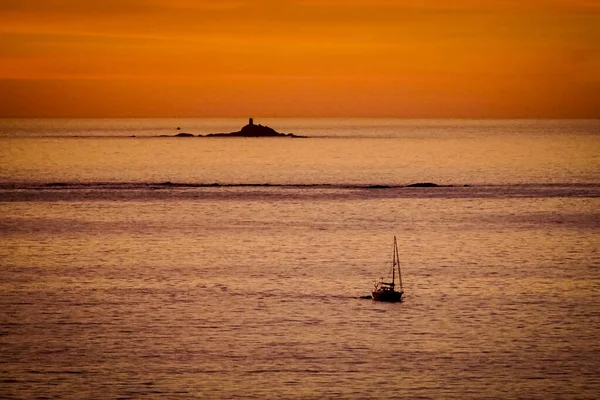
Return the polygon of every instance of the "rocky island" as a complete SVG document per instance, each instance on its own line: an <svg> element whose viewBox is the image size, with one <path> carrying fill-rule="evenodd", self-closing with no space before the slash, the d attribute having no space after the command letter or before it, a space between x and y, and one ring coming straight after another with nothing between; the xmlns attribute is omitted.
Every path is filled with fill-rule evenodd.
<svg viewBox="0 0 600 400"><path fill-rule="evenodd" d="M301 136L290 133L286 134L278 132L272 128L258 124L259 125L254 125L253 118L249 118L249 123L243 127L239 131L227 133L212 133L204 135L197 135L200 137L282 137L301 138L306 136Z"/></svg>

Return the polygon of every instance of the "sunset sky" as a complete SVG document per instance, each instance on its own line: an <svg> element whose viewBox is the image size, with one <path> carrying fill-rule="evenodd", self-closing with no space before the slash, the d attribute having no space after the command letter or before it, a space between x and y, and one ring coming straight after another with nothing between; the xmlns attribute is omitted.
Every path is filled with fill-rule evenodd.
<svg viewBox="0 0 600 400"><path fill-rule="evenodd" d="M0 5L0 117L134 117L311 116L318 117L345 116L510 118L515 117L571 118L600 117L600 0L250 0L1 0Z"/></svg>

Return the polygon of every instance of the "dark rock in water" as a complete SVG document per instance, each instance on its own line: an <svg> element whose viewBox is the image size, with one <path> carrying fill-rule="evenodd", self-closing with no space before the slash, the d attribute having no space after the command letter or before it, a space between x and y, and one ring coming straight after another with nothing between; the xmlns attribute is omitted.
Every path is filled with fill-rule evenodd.
<svg viewBox="0 0 600 400"><path fill-rule="evenodd" d="M257 125L252 124L248 124L242 128L238 133L241 136L249 136L253 137L260 136L278 136L282 134L267 126Z"/></svg>
<svg viewBox="0 0 600 400"><path fill-rule="evenodd" d="M388 189L392 187L388 185L387 185L372 185L365 187L368 189Z"/></svg>
<svg viewBox="0 0 600 400"><path fill-rule="evenodd" d="M299 138L303 138L307 136L296 135L291 133L280 133L267 126L259 125L261 124L255 125L252 118L250 118L249 123L238 131L227 133L220 133L198 134L197 137L280 137ZM160 135L160 137L194 137L194 134L181 132L173 136L165 135ZM181 129L179 126L177 130Z"/></svg>
<svg viewBox="0 0 600 400"><path fill-rule="evenodd" d="M364 296L360 296L360 299L372 299L372 296L370 295L366 295Z"/></svg>
<svg viewBox="0 0 600 400"><path fill-rule="evenodd" d="M305 136L300 136L289 133L288 134L280 133L269 127L258 124L259 125L255 125L252 118L250 118L249 122L246 126L242 127L240 131L233 132L227 133L214 133L203 135L197 135L200 137L284 137L299 138Z"/></svg>
<svg viewBox="0 0 600 400"><path fill-rule="evenodd" d="M419 183L416 183L407 185L407 187L439 187L439 185L434 183L428 182L423 182Z"/></svg>

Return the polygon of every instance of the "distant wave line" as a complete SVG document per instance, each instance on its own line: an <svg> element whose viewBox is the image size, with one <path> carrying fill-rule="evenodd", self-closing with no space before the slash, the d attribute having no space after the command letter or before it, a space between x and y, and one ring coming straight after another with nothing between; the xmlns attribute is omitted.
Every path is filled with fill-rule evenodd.
<svg viewBox="0 0 600 400"><path fill-rule="evenodd" d="M518 198L600 198L600 184L521 184L489 185L458 185L422 186L406 185L301 183L297 184L258 183L174 183L166 181L161 183L151 182L78 182L30 183L26 182L0 183L0 202L27 201L61 201L118 200L128 201L141 200L245 200L284 200L288 199L301 200L342 199L346 200L359 199L396 199L407 198L434 199L482 198L495 199Z"/></svg>
<svg viewBox="0 0 600 400"><path fill-rule="evenodd" d="M280 188L307 189L380 189L425 188L431 189L442 188L476 188L480 189L487 188L491 189L498 188L529 189L542 188L577 188L600 189L600 183L533 183L501 184L438 184L430 182L416 182L404 184L364 183L282 183L224 182L173 182L169 181L155 182L72 182L67 181L45 182L16 182L0 182L0 188L5 190L18 189L26 190L31 189L35 190L52 189L58 190L64 189L149 189L188 188Z"/></svg>
<svg viewBox="0 0 600 400"><path fill-rule="evenodd" d="M223 183L219 182L205 183L173 182L166 181L162 182L8 182L0 183L0 189L92 189L96 188L101 189L119 189L172 188L217 188L221 187L226 188L236 187L247 188L257 187L274 188L313 188L317 189L321 188L328 189L392 189L412 187L466 187L470 185L440 185L428 182L423 182L407 184L355 184L333 183Z"/></svg>

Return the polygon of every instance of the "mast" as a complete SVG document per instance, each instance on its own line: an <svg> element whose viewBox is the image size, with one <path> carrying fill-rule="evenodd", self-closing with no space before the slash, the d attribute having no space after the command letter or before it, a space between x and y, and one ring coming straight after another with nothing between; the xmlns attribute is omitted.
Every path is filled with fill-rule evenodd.
<svg viewBox="0 0 600 400"><path fill-rule="evenodd" d="M395 275L396 257L396 236L394 236L394 247L393 256L392 275L392 289L395 285Z"/></svg>
<svg viewBox="0 0 600 400"><path fill-rule="evenodd" d="M403 291L403 286L401 274L400 266L398 249L395 235L394 237L394 243L395 261L397 262L399 279L400 289L400 291Z"/></svg>

